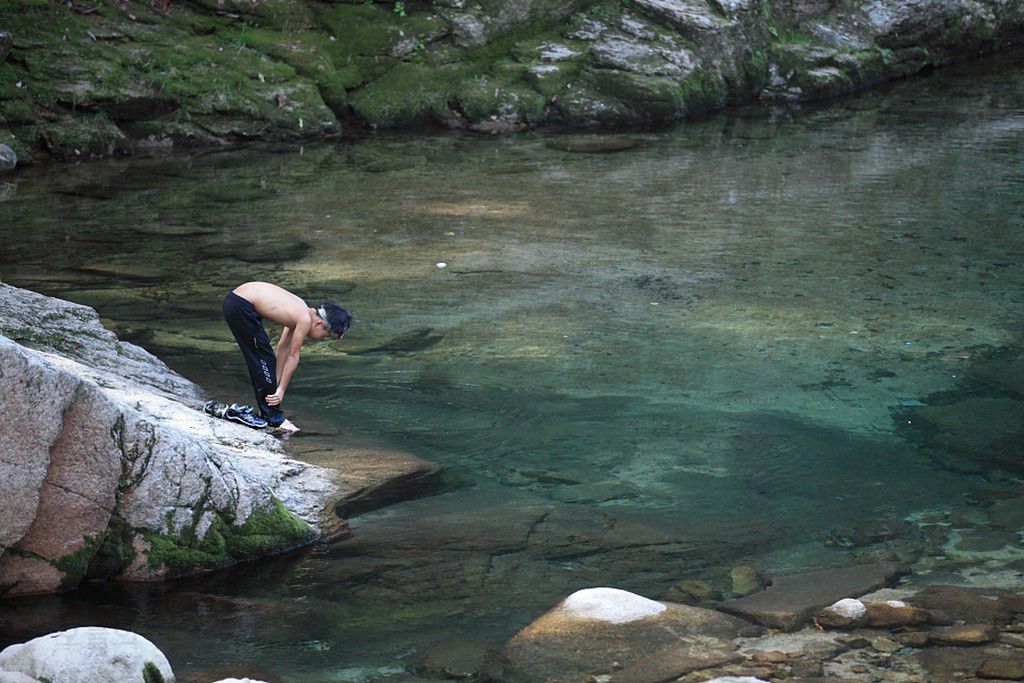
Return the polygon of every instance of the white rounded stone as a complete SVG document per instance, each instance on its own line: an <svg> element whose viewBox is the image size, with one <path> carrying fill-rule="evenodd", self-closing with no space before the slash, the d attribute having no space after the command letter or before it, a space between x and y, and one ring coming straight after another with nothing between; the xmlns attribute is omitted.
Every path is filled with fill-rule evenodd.
<svg viewBox="0 0 1024 683"><path fill-rule="evenodd" d="M838 601L825 609L847 619L859 619L866 614L866 607L860 600L847 598Z"/></svg>
<svg viewBox="0 0 1024 683"><path fill-rule="evenodd" d="M158 668L166 683L173 683L175 679L168 660L154 644L140 635L128 631L98 627L80 627L39 637L22 644L13 645L0 652L0 669L21 673L38 680L47 679L56 683L140 683L145 665L151 661Z"/></svg>
<svg viewBox="0 0 1024 683"><path fill-rule="evenodd" d="M225 679L222 679L213 683L265 683L264 681L260 681L255 679L245 678L241 679L233 678L229 678Z"/></svg>
<svg viewBox="0 0 1024 683"><path fill-rule="evenodd" d="M894 608L904 608L908 606L908 604L902 601L898 600L889 600L884 603L887 605Z"/></svg>
<svg viewBox="0 0 1024 683"><path fill-rule="evenodd" d="M562 609L579 618L586 619L595 619L617 624L627 623L663 612L667 607L663 604L623 590L606 587L598 587L578 591L569 596L562 604Z"/></svg>
<svg viewBox="0 0 1024 683"><path fill-rule="evenodd" d="M724 677L720 677L707 681L707 683L769 683L761 679L749 676L726 676Z"/></svg>
<svg viewBox="0 0 1024 683"><path fill-rule="evenodd" d="M438 262L436 265L437 268L442 269L446 268L448 263L444 262Z"/></svg>

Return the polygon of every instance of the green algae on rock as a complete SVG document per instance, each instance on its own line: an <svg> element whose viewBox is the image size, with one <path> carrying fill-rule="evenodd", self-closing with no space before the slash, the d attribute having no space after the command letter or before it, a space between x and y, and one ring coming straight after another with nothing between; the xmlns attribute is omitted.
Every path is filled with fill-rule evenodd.
<svg viewBox="0 0 1024 683"><path fill-rule="evenodd" d="M239 562L290 550L312 542L317 539L317 532L308 524L291 513L275 497L267 509L255 512L240 525L233 524L222 515L218 515L204 535L198 538L195 528L166 533L145 531L141 534L150 547L145 551L150 569L157 575L177 576L203 570L222 568Z"/></svg>

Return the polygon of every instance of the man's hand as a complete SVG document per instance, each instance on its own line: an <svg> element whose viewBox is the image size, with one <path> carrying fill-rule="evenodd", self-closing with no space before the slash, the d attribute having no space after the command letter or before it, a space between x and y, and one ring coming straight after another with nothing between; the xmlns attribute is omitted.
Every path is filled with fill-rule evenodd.
<svg viewBox="0 0 1024 683"><path fill-rule="evenodd" d="M266 403L271 406L275 406L280 405L283 400L285 394L283 390L279 388L277 391L267 396L265 400Z"/></svg>

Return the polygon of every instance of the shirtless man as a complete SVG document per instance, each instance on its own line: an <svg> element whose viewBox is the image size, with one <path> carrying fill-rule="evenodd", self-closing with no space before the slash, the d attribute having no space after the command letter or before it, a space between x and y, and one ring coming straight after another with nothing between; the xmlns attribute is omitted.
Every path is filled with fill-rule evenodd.
<svg viewBox="0 0 1024 683"><path fill-rule="evenodd" d="M276 285L265 282L248 282L237 287L227 295L223 308L224 317L245 358L255 393L260 415L272 429L290 432L298 431L297 427L286 418L281 406L291 378L298 364L302 345L306 339L322 340L331 336L341 340L351 323L349 312L332 301L323 302L318 308L310 307L296 295ZM263 317L283 326L283 331L275 353L263 324Z"/></svg>

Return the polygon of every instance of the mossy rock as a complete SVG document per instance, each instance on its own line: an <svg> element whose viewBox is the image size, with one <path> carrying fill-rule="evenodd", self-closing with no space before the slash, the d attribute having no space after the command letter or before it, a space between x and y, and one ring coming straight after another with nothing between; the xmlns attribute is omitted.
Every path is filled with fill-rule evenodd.
<svg viewBox="0 0 1024 683"><path fill-rule="evenodd" d="M30 125L34 123L36 119L36 113L34 109L26 100L18 99L0 101L0 121L11 127L22 125Z"/></svg>
<svg viewBox="0 0 1024 683"><path fill-rule="evenodd" d="M621 118L610 123L640 124L650 122L668 121L680 118L686 112L683 91L678 82L671 78L641 75L617 70L593 69L589 73L589 79L599 93L606 98L612 98L622 103L620 110Z"/></svg>
<svg viewBox="0 0 1024 683"><path fill-rule="evenodd" d="M218 27L218 38L238 49L248 49L271 56L289 65L298 73L309 78L315 79L326 73L334 72L335 68L328 51L331 42L328 36L315 31L284 31L268 28L252 28L243 24L232 24Z"/></svg>
<svg viewBox="0 0 1024 683"><path fill-rule="evenodd" d="M20 166L31 164L35 161L28 146L12 133L8 131L0 129L0 143L8 146L13 150L17 158L17 164Z"/></svg>
<svg viewBox="0 0 1024 683"><path fill-rule="evenodd" d="M447 101L461 79L467 75L463 70L457 67L434 68L423 64L409 63L399 63L384 76L352 94L350 101L352 109L356 116L369 124L386 128L424 125L446 119L450 115Z"/></svg>
<svg viewBox="0 0 1024 683"><path fill-rule="evenodd" d="M103 116L94 116L89 118L81 118L60 122L45 123L37 127L38 134L49 153L55 158L63 160L70 160L97 157L129 155L133 149L125 134L115 125Z"/></svg>
<svg viewBox="0 0 1024 683"><path fill-rule="evenodd" d="M245 22L253 25L274 27L289 30L296 30L310 27L315 24L315 16L309 3L302 0L260 0L256 2L249 0L190 0L191 4L202 8L210 13L223 14L228 13L243 17Z"/></svg>
<svg viewBox="0 0 1024 683"><path fill-rule="evenodd" d="M691 115L696 113L719 109L725 106L730 101L726 81L716 74L699 71L691 75L680 84L684 103L684 110L686 115Z"/></svg>
<svg viewBox="0 0 1024 683"><path fill-rule="evenodd" d="M494 77L480 76L458 84L454 96L462 113L471 121L476 122L492 119L497 119L530 122L538 122L543 118L546 101L542 95L522 82L518 83Z"/></svg>
<svg viewBox="0 0 1024 683"><path fill-rule="evenodd" d="M305 522L288 511L279 500L274 499L268 508L254 512L242 525L235 525L219 513L202 539L197 539L193 531L165 534L148 531L142 532L143 537L150 545L147 555L150 568L157 571L165 568L169 576L177 576L224 567L240 562L287 551L314 541L317 536L315 531Z"/></svg>
<svg viewBox="0 0 1024 683"><path fill-rule="evenodd" d="M132 542L133 532L130 526L121 518L115 515L111 519L106 530L96 546L94 554L90 558L85 578L92 579L108 579L118 575L132 563L136 556L136 552Z"/></svg>
<svg viewBox="0 0 1024 683"><path fill-rule="evenodd" d="M52 564L65 575L61 578L61 588L68 590L78 587L87 576L90 564L97 551L99 544L95 537L86 537L84 546L77 551L61 558Z"/></svg>
<svg viewBox="0 0 1024 683"><path fill-rule="evenodd" d="M433 12L411 11L404 17L395 12L393 6L368 3L351 5L341 4L331 6L320 15L320 21L329 33L329 53L338 68L350 63L354 57L403 57L417 43L427 44L445 35L448 29L444 21Z"/></svg>

